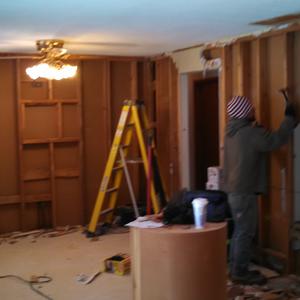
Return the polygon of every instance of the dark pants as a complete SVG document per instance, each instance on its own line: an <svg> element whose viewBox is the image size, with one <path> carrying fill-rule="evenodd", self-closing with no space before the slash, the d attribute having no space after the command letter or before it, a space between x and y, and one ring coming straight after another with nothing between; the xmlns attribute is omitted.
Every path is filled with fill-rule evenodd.
<svg viewBox="0 0 300 300"><path fill-rule="evenodd" d="M230 249L230 269L231 275L236 276L242 276L247 273L252 251L252 245L253 239L256 233L258 216L257 195L251 194L229 193L228 198L231 209L232 215L234 222L234 230L231 242Z"/></svg>

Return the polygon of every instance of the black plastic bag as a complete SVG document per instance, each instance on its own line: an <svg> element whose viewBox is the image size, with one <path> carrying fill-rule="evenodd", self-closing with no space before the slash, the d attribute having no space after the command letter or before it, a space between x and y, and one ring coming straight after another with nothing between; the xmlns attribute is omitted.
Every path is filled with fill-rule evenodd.
<svg viewBox="0 0 300 300"><path fill-rule="evenodd" d="M194 218L193 213L192 200L199 197L208 199L207 210L207 222L222 222L231 217L230 208L227 199L227 194L222 191L205 190L195 191L188 191L187 189L183 189L174 195L166 206L163 211L163 220L165 224L194 224Z"/></svg>

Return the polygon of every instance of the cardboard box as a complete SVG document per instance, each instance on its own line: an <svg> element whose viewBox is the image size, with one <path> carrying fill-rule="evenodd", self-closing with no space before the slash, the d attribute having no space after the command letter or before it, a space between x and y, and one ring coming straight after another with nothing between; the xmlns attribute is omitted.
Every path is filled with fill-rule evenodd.
<svg viewBox="0 0 300 300"><path fill-rule="evenodd" d="M213 167L208 167L207 172L208 183L209 182L221 182L222 176L222 169L218 166L211 166Z"/></svg>
<svg viewBox="0 0 300 300"><path fill-rule="evenodd" d="M105 271L119 275L125 275L125 274L130 272L130 268L131 264L130 257L128 254L120 253L117 254L104 260L104 267Z"/></svg>
<svg viewBox="0 0 300 300"><path fill-rule="evenodd" d="M206 182L206 190L220 190L220 184L216 182Z"/></svg>

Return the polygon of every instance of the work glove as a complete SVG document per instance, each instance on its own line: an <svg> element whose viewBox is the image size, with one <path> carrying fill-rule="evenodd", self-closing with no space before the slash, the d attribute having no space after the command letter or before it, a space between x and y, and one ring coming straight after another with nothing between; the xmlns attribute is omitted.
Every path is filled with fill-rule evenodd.
<svg viewBox="0 0 300 300"><path fill-rule="evenodd" d="M285 111L285 116L292 116L290 117L296 118L296 111L294 106L290 103L289 102L286 106Z"/></svg>

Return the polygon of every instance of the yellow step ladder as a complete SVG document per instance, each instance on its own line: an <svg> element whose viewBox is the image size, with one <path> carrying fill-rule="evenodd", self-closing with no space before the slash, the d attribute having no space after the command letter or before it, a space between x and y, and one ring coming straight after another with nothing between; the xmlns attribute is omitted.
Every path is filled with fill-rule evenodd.
<svg viewBox="0 0 300 300"><path fill-rule="evenodd" d="M88 228L87 236L93 236L95 233L98 221L101 216L105 215L106 223L111 223L114 210L116 206L118 194L121 184L124 171L124 160L127 156L129 148L131 145L133 135L133 131L135 130L144 170L147 178L149 171L149 166L147 156L147 151L142 128L146 130L147 133L150 129L143 102L139 101L125 100L122 109L109 155L106 165L93 212ZM152 205L155 213L160 212L160 201L159 196L156 192L153 180L151 178L150 187L150 193ZM107 204L105 209L102 208ZM139 121L141 117L142 123Z"/></svg>

